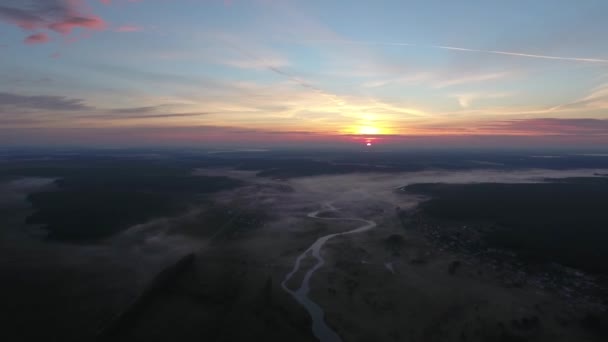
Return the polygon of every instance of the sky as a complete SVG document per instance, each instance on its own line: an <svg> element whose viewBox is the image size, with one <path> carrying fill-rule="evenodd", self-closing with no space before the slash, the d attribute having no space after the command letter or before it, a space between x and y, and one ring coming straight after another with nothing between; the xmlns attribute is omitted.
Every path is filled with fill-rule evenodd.
<svg viewBox="0 0 608 342"><path fill-rule="evenodd" d="M541 0L383 1L175 0L1 0L0 11L0 144L5 146L58 145L93 146L243 146L250 147L367 145L401 147L596 147L608 146L608 2L604 0Z"/></svg>

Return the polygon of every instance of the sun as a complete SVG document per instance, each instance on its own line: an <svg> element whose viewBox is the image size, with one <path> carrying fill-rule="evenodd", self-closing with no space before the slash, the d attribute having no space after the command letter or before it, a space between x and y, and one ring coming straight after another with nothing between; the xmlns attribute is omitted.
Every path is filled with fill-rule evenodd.
<svg viewBox="0 0 608 342"><path fill-rule="evenodd" d="M380 129L376 127L370 126L362 126L358 128L358 134L367 135L375 135L380 134Z"/></svg>
<svg viewBox="0 0 608 342"><path fill-rule="evenodd" d="M363 122L365 123L356 124L349 126L345 127L341 131L341 133L345 134L358 136L364 139L381 136L390 133L390 130L384 127L378 126L371 122Z"/></svg>

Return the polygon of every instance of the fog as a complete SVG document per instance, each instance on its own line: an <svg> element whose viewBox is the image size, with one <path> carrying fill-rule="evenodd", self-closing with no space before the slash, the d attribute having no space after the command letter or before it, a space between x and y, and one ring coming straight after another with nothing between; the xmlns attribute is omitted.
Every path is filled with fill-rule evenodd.
<svg viewBox="0 0 608 342"><path fill-rule="evenodd" d="M331 202L346 216L356 216L366 219L365 214L399 207L403 209L413 208L426 198L422 196L404 192L401 188L408 185L419 183L483 183L487 182L504 183L539 183L548 178L587 177L603 174L607 170L599 169L551 170L537 169L510 171L487 170L453 171L440 170L397 173L358 173L294 178L286 180L273 180L254 176L257 172L220 169L199 169L197 174L213 176L223 175L244 180L252 185L221 193L216 196L217 201L229 204L239 203L242 207L251 207L271 211L274 219L266 225L279 232L291 229L298 229L298 221L305 217L307 213L319 207L324 203Z"/></svg>
<svg viewBox="0 0 608 342"><path fill-rule="evenodd" d="M0 184L0 209L4 216L0 238L0 265L3 275L12 282L2 281L3 293L16 294L7 305L8 309L29 306L50 305L56 307L54 316L79 317L82 321L74 330L93 330L115 313L127 306L158 272L189 252L204 252L212 238L192 237L179 229L186 222L191 222L204 207L193 207L187 212L174 217L164 217L133 226L114 236L93 244L73 244L45 240L41 228L24 224L24 220L31 212L26 199L27 193L49 188L52 179L26 178ZM537 169L518 171L475 170L469 171L428 171L404 173L363 173L295 178L287 180L278 180L256 177L254 172L213 169L199 169L196 173L202 175L223 175L244 180L249 185L213 195L212 201L233 207L235 211L247 209L264 210L271 214L255 241L271 248L276 241L262 241L270 234L284 235L289 232L305 229L300 224L308 212L315 210L323 203L331 202L345 215L367 219L372 215L399 207L406 209L414 207L424 198L406 193L399 188L410 184L433 182L458 183L491 182L513 183L542 182L544 178L555 178L589 176L601 173L605 174L607 170L543 170ZM44 315L30 317L23 312L25 322L46 319ZM79 305L63 306L65 300L77 301ZM49 288L54 292L53 296L48 295ZM201 227L205 227L205 222L200 222Z"/></svg>
<svg viewBox="0 0 608 342"><path fill-rule="evenodd" d="M542 182L548 178L583 177L595 176L606 171L599 169L558 170L530 169L530 170L507 171L487 170L453 171L429 171L398 173L361 173L338 175L295 178L285 182L296 190L288 196L290 201L276 202L279 206L298 207L297 203L306 204L321 203L325 201L332 201L342 206L342 210L350 209L348 203L384 203L388 205L409 208L420 203L421 197L404 193L400 188L409 185L419 183L531 183ZM264 193L260 192L255 195L264 197Z"/></svg>
<svg viewBox="0 0 608 342"><path fill-rule="evenodd" d="M361 173L297 178L281 181L255 177L255 172L210 169L196 171L202 175L225 175L247 181L250 185L234 190L218 193L213 200L226 205L237 205L242 208L253 207L272 211L274 221L267 224L280 228L284 221L304 216L309 211L322 203L331 201L344 212L359 213L367 209L380 207L389 208L395 207L412 208L420 202L420 196L405 193L398 188L411 184L433 182L456 183L493 182L512 183L541 182L545 178L592 176L607 170L584 169L580 170L543 170L537 169L518 171L475 170L469 171L429 171L402 173ZM17 268L28 267L24 263L36 264L36 266L59 264L76 268L81 267L91 270L91 266L104 263L120 265L120 269L127 269L130 276L137 275L137 283L143 282L171 260L189 252L203 248L209 242L180 234L179 227L184 221L191 221L202 208L193 208L188 212L175 217L157 219L134 226L112 237L95 244L70 244L42 239L38 233L41 228L23 224L23 220L29 213L26 197L29 192L48 188L53 180L46 178L25 178L0 184L0 209L6 212L15 208L23 208L13 215L13 219L6 222L2 231L0 259L3 264L12 264Z"/></svg>

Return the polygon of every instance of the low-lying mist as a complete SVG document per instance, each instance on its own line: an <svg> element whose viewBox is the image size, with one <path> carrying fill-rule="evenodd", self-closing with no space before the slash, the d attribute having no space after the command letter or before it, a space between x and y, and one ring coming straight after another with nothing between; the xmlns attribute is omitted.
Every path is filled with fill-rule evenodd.
<svg viewBox="0 0 608 342"><path fill-rule="evenodd" d="M51 325L55 332L75 330L83 333L93 331L132 301L152 277L185 254L193 252L204 253L206 246L214 242L214 235L191 234L193 229L218 229L222 227L209 227L209 222L198 222L209 203L219 204L226 208L233 208L236 213L246 210L268 213L258 240L271 248L272 242L262 242L262 237L302 229L298 223L323 203L331 202L343 215L363 217L399 207L405 209L414 207L424 198L418 195L405 193L401 188L415 183L480 183L484 182L517 183L541 182L546 178L587 177L607 172L603 170L543 170L539 169L512 171L478 170L466 171L428 171L404 173L361 173L295 178L283 180L256 177L254 172L214 169L199 169L195 174L228 176L244 181L244 186L215 193L206 204L199 204L174 217L161 217L131 227L113 236L95 243L81 244L45 240L40 227L25 225L24 220L31 211L27 204L27 194L49 186L52 180L25 178L0 185L3 229L0 241L0 267L2 271L2 292L7 294L6 307L25 322L43 322L49 327L48 315L32 313L24 308L41 306L52 307L55 317L64 317ZM67 327L65 322L70 322L69 316L79 322L75 328ZM184 230L186 223L191 228Z"/></svg>

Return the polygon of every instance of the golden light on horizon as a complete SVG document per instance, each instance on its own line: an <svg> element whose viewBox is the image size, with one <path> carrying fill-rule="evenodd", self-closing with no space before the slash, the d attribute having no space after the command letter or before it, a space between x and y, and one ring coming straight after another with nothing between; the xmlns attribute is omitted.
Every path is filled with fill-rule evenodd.
<svg viewBox="0 0 608 342"><path fill-rule="evenodd" d="M393 130L389 127L383 127L383 126L368 122L363 122L358 124L356 123L345 127L338 131L342 134L364 136L378 136L382 135L393 134Z"/></svg>
<svg viewBox="0 0 608 342"><path fill-rule="evenodd" d="M366 135L373 135L382 134L380 129L378 127L370 126L359 126L357 130L357 134Z"/></svg>

